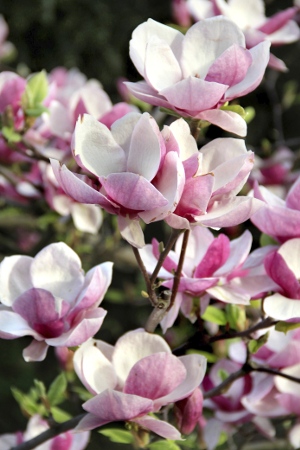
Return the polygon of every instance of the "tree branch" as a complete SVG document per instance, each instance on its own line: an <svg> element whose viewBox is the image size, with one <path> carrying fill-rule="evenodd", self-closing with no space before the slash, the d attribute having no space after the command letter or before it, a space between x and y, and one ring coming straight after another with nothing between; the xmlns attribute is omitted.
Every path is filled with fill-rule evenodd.
<svg viewBox="0 0 300 450"><path fill-rule="evenodd" d="M174 278L173 286L172 287L172 293L170 301L170 306L169 304L168 311L173 306L178 289L180 281L181 275L182 270L185 257L186 250L188 242L190 231L191 230L187 229L184 232L180 256L178 264Z"/></svg>
<svg viewBox="0 0 300 450"><path fill-rule="evenodd" d="M10 448L10 450L30 450L35 448L39 445L56 436L67 431L75 428L81 420L85 417L86 413L76 416L69 420L62 423L56 424L50 428L39 435L31 439L16 446Z"/></svg>

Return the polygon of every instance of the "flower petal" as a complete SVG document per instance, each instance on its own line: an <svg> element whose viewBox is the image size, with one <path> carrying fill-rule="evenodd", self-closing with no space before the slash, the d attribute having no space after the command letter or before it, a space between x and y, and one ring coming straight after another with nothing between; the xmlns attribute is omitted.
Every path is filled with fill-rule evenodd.
<svg viewBox="0 0 300 450"><path fill-rule="evenodd" d="M181 435L179 431L175 427L164 421L156 419L153 417L146 415L147 416L140 417L133 420L134 423L136 423L142 427L148 429L153 432L166 439L175 440L181 440Z"/></svg>
<svg viewBox="0 0 300 450"><path fill-rule="evenodd" d="M4 258L0 265L0 283L1 303L7 306L11 306L16 298L25 291L33 287L30 275L30 268L33 258L28 256L15 255Z"/></svg>
<svg viewBox="0 0 300 450"><path fill-rule="evenodd" d="M276 293L266 298L265 299L263 305L264 312L269 316L275 319L280 320L300 319L300 299L290 299L278 293Z"/></svg>
<svg viewBox="0 0 300 450"><path fill-rule="evenodd" d="M23 357L26 362L39 361L43 361L45 358L47 354L48 349L48 345L45 341L41 341L33 340L30 345L23 350Z"/></svg>

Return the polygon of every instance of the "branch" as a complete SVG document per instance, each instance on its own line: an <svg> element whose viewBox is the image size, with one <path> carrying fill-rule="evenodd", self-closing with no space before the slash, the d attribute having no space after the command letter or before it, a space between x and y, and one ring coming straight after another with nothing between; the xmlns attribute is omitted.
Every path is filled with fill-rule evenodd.
<svg viewBox="0 0 300 450"><path fill-rule="evenodd" d="M86 413L77 416L65 422L53 425L51 428L45 431L39 435L33 438L14 447L11 447L10 450L30 450L35 448L39 445L56 436L62 433L75 428L81 420L85 417Z"/></svg>
<svg viewBox="0 0 300 450"><path fill-rule="evenodd" d="M164 249L160 254L158 261L154 270L150 278L152 285L155 281L164 261L175 243L176 239L178 238L182 231L177 229L172 229L170 236L165 248Z"/></svg>
<svg viewBox="0 0 300 450"><path fill-rule="evenodd" d="M186 250L188 242L190 231L191 230L187 229L184 232L180 256L178 264L174 278L173 286L172 287L172 293L170 301L170 306L169 304L168 311L173 306L178 289L180 281L181 275L182 270L185 257Z"/></svg>
<svg viewBox="0 0 300 450"><path fill-rule="evenodd" d="M147 288L147 292L152 305L153 306L155 307L158 303L158 301L154 290L152 284L153 284L151 281L146 268L138 250L136 247L132 246L133 254L134 252L135 257L143 276L144 277Z"/></svg>
<svg viewBox="0 0 300 450"><path fill-rule="evenodd" d="M240 331L242 332L228 333L221 334L211 337L208 341L208 343L213 343L217 341L222 340L230 339L238 337L250 337L251 334L259 330L270 327L277 324L279 320L275 320L269 317L267 317L267 318L261 321L252 327L246 330Z"/></svg>
<svg viewBox="0 0 300 450"><path fill-rule="evenodd" d="M233 373L217 386L211 389L203 394L204 399L212 398L212 397L220 395L227 391L227 390L234 381L242 377L251 371L250 369L245 369L245 367L240 368L238 371Z"/></svg>

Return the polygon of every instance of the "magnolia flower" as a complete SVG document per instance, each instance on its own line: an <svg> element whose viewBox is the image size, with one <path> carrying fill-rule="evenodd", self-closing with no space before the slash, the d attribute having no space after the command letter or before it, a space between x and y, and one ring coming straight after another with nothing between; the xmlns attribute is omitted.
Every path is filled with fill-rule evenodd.
<svg viewBox="0 0 300 450"><path fill-rule="evenodd" d="M1 60L11 55L15 51L15 47L14 46L11 42L7 41L6 40L9 31L8 26L3 16L1 14L0 16L0 60Z"/></svg>
<svg viewBox="0 0 300 450"><path fill-rule="evenodd" d="M190 396L186 398L175 403L174 411L178 428L180 429L181 433L185 434L189 434L193 431L197 424L202 414L203 399L203 395L201 390L198 387Z"/></svg>
<svg viewBox="0 0 300 450"><path fill-rule="evenodd" d="M245 38L241 30L231 21L223 17L216 17L195 23L187 32L185 36L176 29L163 25L150 19L136 28L133 33L130 43L130 57L139 72L146 81L126 84L136 97L151 104L171 109L175 111L182 116L205 120L219 126L224 129L242 136L246 136L246 125L241 116L233 112L219 109L222 105L231 100L245 95L255 89L260 83L269 59L269 51L270 43L264 41L248 51L245 47Z"/></svg>
<svg viewBox="0 0 300 450"><path fill-rule="evenodd" d="M13 447L17 446L39 435L50 428L47 422L37 415L33 415L29 420L25 432L19 432L12 434L5 434L0 436L0 450L8 450ZM39 450L84 450L88 444L90 434L89 432L75 433L71 430L61 434L36 447Z"/></svg>
<svg viewBox="0 0 300 450"><path fill-rule="evenodd" d="M10 118L13 120L15 129L19 129L23 127L24 123L24 113L21 106L22 94L24 93L26 85L26 80L13 72L5 71L0 73L0 115L9 112Z"/></svg>
<svg viewBox="0 0 300 450"><path fill-rule="evenodd" d="M184 169L179 155L181 130L177 142L175 138L168 143L163 137L154 119L147 113L142 114L130 113L114 123L110 130L91 116L85 115L79 119L76 125L72 147L75 158L80 166L94 175L96 179L87 184L82 176L75 175L64 166L60 167L58 161L52 160L52 165L56 178L66 194L81 203L100 204L107 212L118 215L118 223L122 236L133 245L141 248L144 244L144 237L138 221L142 219L147 223L163 219L175 209L183 189L184 179Z"/></svg>
<svg viewBox="0 0 300 450"><path fill-rule="evenodd" d="M65 244L61 242L49 245L40 251L34 258L26 256L16 255L4 258L0 266L0 296L2 305L0 307L0 337L4 339L13 339L23 336L28 335L33 337L33 341L23 352L24 360L29 361L39 361L45 358L49 346L76 346L84 342L96 333L102 325L106 311L98 307L102 300L111 281L112 271L112 263L106 262L94 267L85 275L81 267L81 262L77 254Z"/></svg>
<svg viewBox="0 0 300 450"><path fill-rule="evenodd" d="M275 319L282 320L288 320L295 319L300 320L300 286L299 282L300 276L300 266L299 262L300 258L300 239L298 238L287 240L278 250L275 250L265 258L265 268L270 278L279 286L276 290L278 292L268 297L264 300L263 307L266 314Z"/></svg>
<svg viewBox="0 0 300 450"><path fill-rule="evenodd" d="M249 202L246 197L237 195L246 182L254 163L254 155L252 151L247 151L244 141L240 139L226 138L216 139L204 146L198 151L195 140L189 143L189 157L184 161L185 179L184 188L176 209L167 216L165 220L171 227L180 229L189 228L194 224L199 224L215 228L234 226L247 220L258 209L262 206L260 202Z"/></svg>
<svg viewBox="0 0 300 450"><path fill-rule="evenodd" d="M269 41L274 45L279 45L291 43L297 41L300 35L297 23L292 20L299 8L295 7L288 8L275 14L269 18L265 16L265 5L263 0L250 0L246 2L242 0L187 0L187 7L192 16L197 20L202 20L209 17L221 15L226 17L233 21L245 34L247 48L252 48L260 42ZM278 70L287 70L285 63L271 54L269 64L272 67Z"/></svg>
<svg viewBox="0 0 300 450"><path fill-rule="evenodd" d="M226 303L239 304L249 304L250 299L263 292L268 291L277 285L266 274L263 263L266 254L273 250L270 246L259 249L248 256L251 248L252 240L251 234L247 229L240 238L230 241L226 235L220 234L216 239L207 228L195 227L190 234L177 294L174 305L163 319L161 323L163 331L172 326L178 314L179 309L192 321L196 320L194 301L194 297L200 297L200 309L203 314L211 296L212 297ZM171 251L165 261L157 277L164 279L162 285L169 288L173 286L174 271L176 271L181 251L182 237L180 235L175 247L175 252ZM148 273L152 273L156 265L159 254L159 244L154 238L151 245L147 245L139 251Z"/></svg>
<svg viewBox="0 0 300 450"><path fill-rule="evenodd" d="M265 203L255 214L251 216L251 220L259 230L269 235L280 242L284 242L289 239L293 238L300 237L300 178L299 176L289 190L285 200L278 197L266 188L255 183L253 192L249 194L265 202Z"/></svg>
<svg viewBox="0 0 300 450"><path fill-rule="evenodd" d="M141 329L126 333L120 338L114 347L102 341L91 340L82 345L74 354L74 367L77 374L85 386L95 396L84 403L83 407L88 413L81 421L77 427L78 430L89 430L113 421L128 421L150 430L163 437L170 439L180 439L180 433L171 425L147 414L158 412L161 407L181 400L190 396L200 384L204 376L206 368L206 360L203 356L194 354L177 358L172 353L164 339L157 335L147 333Z"/></svg>

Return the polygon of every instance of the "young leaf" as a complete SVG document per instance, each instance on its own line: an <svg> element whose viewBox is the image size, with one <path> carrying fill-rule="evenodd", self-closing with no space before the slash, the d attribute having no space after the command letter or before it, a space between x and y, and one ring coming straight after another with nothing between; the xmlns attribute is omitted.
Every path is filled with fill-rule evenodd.
<svg viewBox="0 0 300 450"><path fill-rule="evenodd" d="M147 448L151 450L180 450L180 448L174 441L166 440L159 440L148 445Z"/></svg>
<svg viewBox="0 0 300 450"><path fill-rule="evenodd" d="M224 311L217 308L209 305L202 316L202 320L203 319L209 322L215 323L219 325L224 325L228 322L227 321L226 315Z"/></svg>
<svg viewBox="0 0 300 450"><path fill-rule="evenodd" d="M109 438L111 442L126 444L130 444L134 442L134 438L131 432L125 430L113 428L108 428L110 429L99 430L99 433Z"/></svg>
<svg viewBox="0 0 300 450"><path fill-rule="evenodd" d="M29 102L29 107L41 104L40 103L44 100L47 95L48 91L48 82L46 72L47 71L43 70L42 71L33 75L28 79L26 87L26 92L28 96Z"/></svg>
<svg viewBox="0 0 300 450"><path fill-rule="evenodd" d="M11 128L7 127L4 126L1 130L3 137L10 143L15 143L20 142L21 138L20 134L15 131Z"/></svg>
<svg viewBox="0 0 300 450"><path fill-rule="evenodd" d="M277 331L284 332L285 334L289 331L300 327L300 323L294 323L282 321L279 321L275 326L275 330Z"/></svg>
<svg viewBox="0 0 300 450"><path fill-rule="evenodd" d="M61 374L57 376L50 386L47 394L48 398L48 400L51 406L55 406L64 401L65 397L65 392L67 388L67 380L65 374L62 372Z"/></svg>
<svg viewBox="0 0 300 450"><path fill-rule="evenodd" d="M246 317L244 309L243 309L237 305L233 304L227 304L225 308L227 319L231 328L235 330L242 330L244 327Z"/></svg>
<svg viewBox="0 0 300 450"><path fill-rule="evenodd" d="M207 360L209 363L213 363L217 362L219 358L214 354L204 351L196 350L192 349L188 349L190 350L187 350L186 354L199 354L205 356Z"/></svg>
<svg viewBox="0 0 300 450"><path fill-rule="evenodd" d="M250 352L252 354L257 352L267 341L269 336L269 332L266 333L258 338L257 340L250 340L248 344L248 348Z"/></svg>
<svg viewBox="0 0 300 450"><path fill-rule="evenodd" d="M61 423L71 419L72 416L68 413L61 409L56 407L52 407L51 409L51 413L53 417L56 422Z"/></svg>

